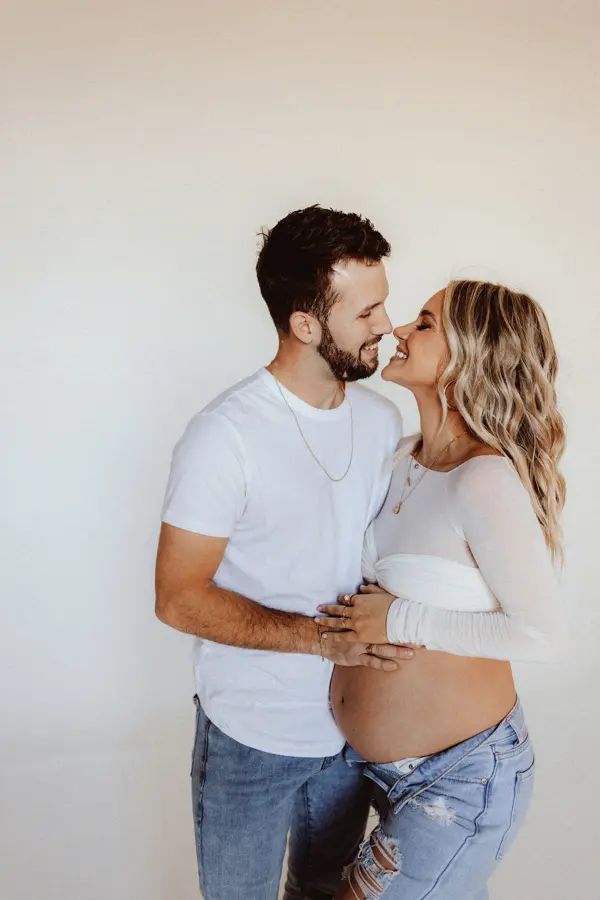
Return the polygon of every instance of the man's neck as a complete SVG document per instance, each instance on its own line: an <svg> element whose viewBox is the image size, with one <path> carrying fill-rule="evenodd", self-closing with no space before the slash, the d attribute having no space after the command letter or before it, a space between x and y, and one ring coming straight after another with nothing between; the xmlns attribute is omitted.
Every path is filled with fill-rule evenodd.
<svg viewBox="0 0 600 900"><path fill-rule="evenodd" d="M320 409L334 409L344 401L345 384L335 379L325 360L310 361L302 358L300 354L290 352L285 353L280 350L276 356L265 368L287 389L308 404Z"/></svg>

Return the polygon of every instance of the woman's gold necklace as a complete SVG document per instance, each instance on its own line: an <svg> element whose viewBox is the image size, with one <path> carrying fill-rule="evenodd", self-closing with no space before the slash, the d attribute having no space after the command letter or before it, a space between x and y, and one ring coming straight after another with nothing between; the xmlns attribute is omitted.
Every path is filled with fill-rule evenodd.
<svg viewBox="0 0 600 900"><path fill-rule="evenodd" d="M393 514L398 515L403 504L421 482L425 476L433 467L440 458L449 448L453 444L462 436L468 432L464 431L455 436L449 443L445 445L435 457L428 467L422 466L423 471L417 481L411 487L410 468L410 462L409 464L403 487L402 494L398 502L393 509ZM420 464L414 459L414 464L415 468L419 468ZM411 490L406 491L407 486Z"/></svg>

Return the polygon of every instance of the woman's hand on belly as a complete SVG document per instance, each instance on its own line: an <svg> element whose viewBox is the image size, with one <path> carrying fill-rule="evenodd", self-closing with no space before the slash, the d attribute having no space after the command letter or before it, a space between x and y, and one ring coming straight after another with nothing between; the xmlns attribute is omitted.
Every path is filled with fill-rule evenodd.
<svg viewBox="0 0 600 900"><path fill-rule="evenodd" d="M327 604L319 606L318 610L327 615L314 619L326 630L337 633L342 640L380 644L387 643L387 617L390 606L396 598L391 594L381 589L378 585L370 584L361 586L360 593L340 596L338 604Z"/></svg>

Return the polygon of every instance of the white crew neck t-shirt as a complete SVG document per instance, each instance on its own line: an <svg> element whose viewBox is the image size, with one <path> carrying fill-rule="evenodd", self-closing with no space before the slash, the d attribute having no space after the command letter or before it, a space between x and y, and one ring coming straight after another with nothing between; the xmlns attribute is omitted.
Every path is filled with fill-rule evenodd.
<svg viewBox="0 0 600 900"><path fill-rule="evenodd" d="M401 436L401 416L392 402L359 384L348 384L344 402L332 410L316 409L279 385L267 370L261 367L253 376L234 386L193 417L175 448L161 519L166 523L193 532L230 538L214 582L271 608L314 616L320 603L335 602L338 594L356 591L361 582L361 555L365 530L383 503L391 475L393 454ZM205 713L224 733L247 746L281 755L314 757L333 755L345 744L330 711L328 693L333 664L315 655L275 652L233 647L198 638L193 649L196 690ZM332 483L312 456L278 387L282 390L313 452L334 478L345 473L354 443L351 467L343 480Z"/></svg>

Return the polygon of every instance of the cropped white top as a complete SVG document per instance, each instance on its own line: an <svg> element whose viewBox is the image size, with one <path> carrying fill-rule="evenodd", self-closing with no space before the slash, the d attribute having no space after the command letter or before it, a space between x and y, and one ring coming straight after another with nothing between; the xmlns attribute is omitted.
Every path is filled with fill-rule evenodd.
<svg viewBox="0 0 600 900"><path fill-rule="evenodd" d="M477 456L448 472L424 471L411 455L419 436L404 438L397 453L390 489L383 507L367 531L363 551L363 577L396 596L387 616L387 633L390 643L412 643L460 655L513 660L541 660L556 657L561 643L561 618L558 582L529 494L507 458L495 455ZM398 514L393 511L404 493L406 497ZM412 484L405 484L409 472Z"/></svg>

